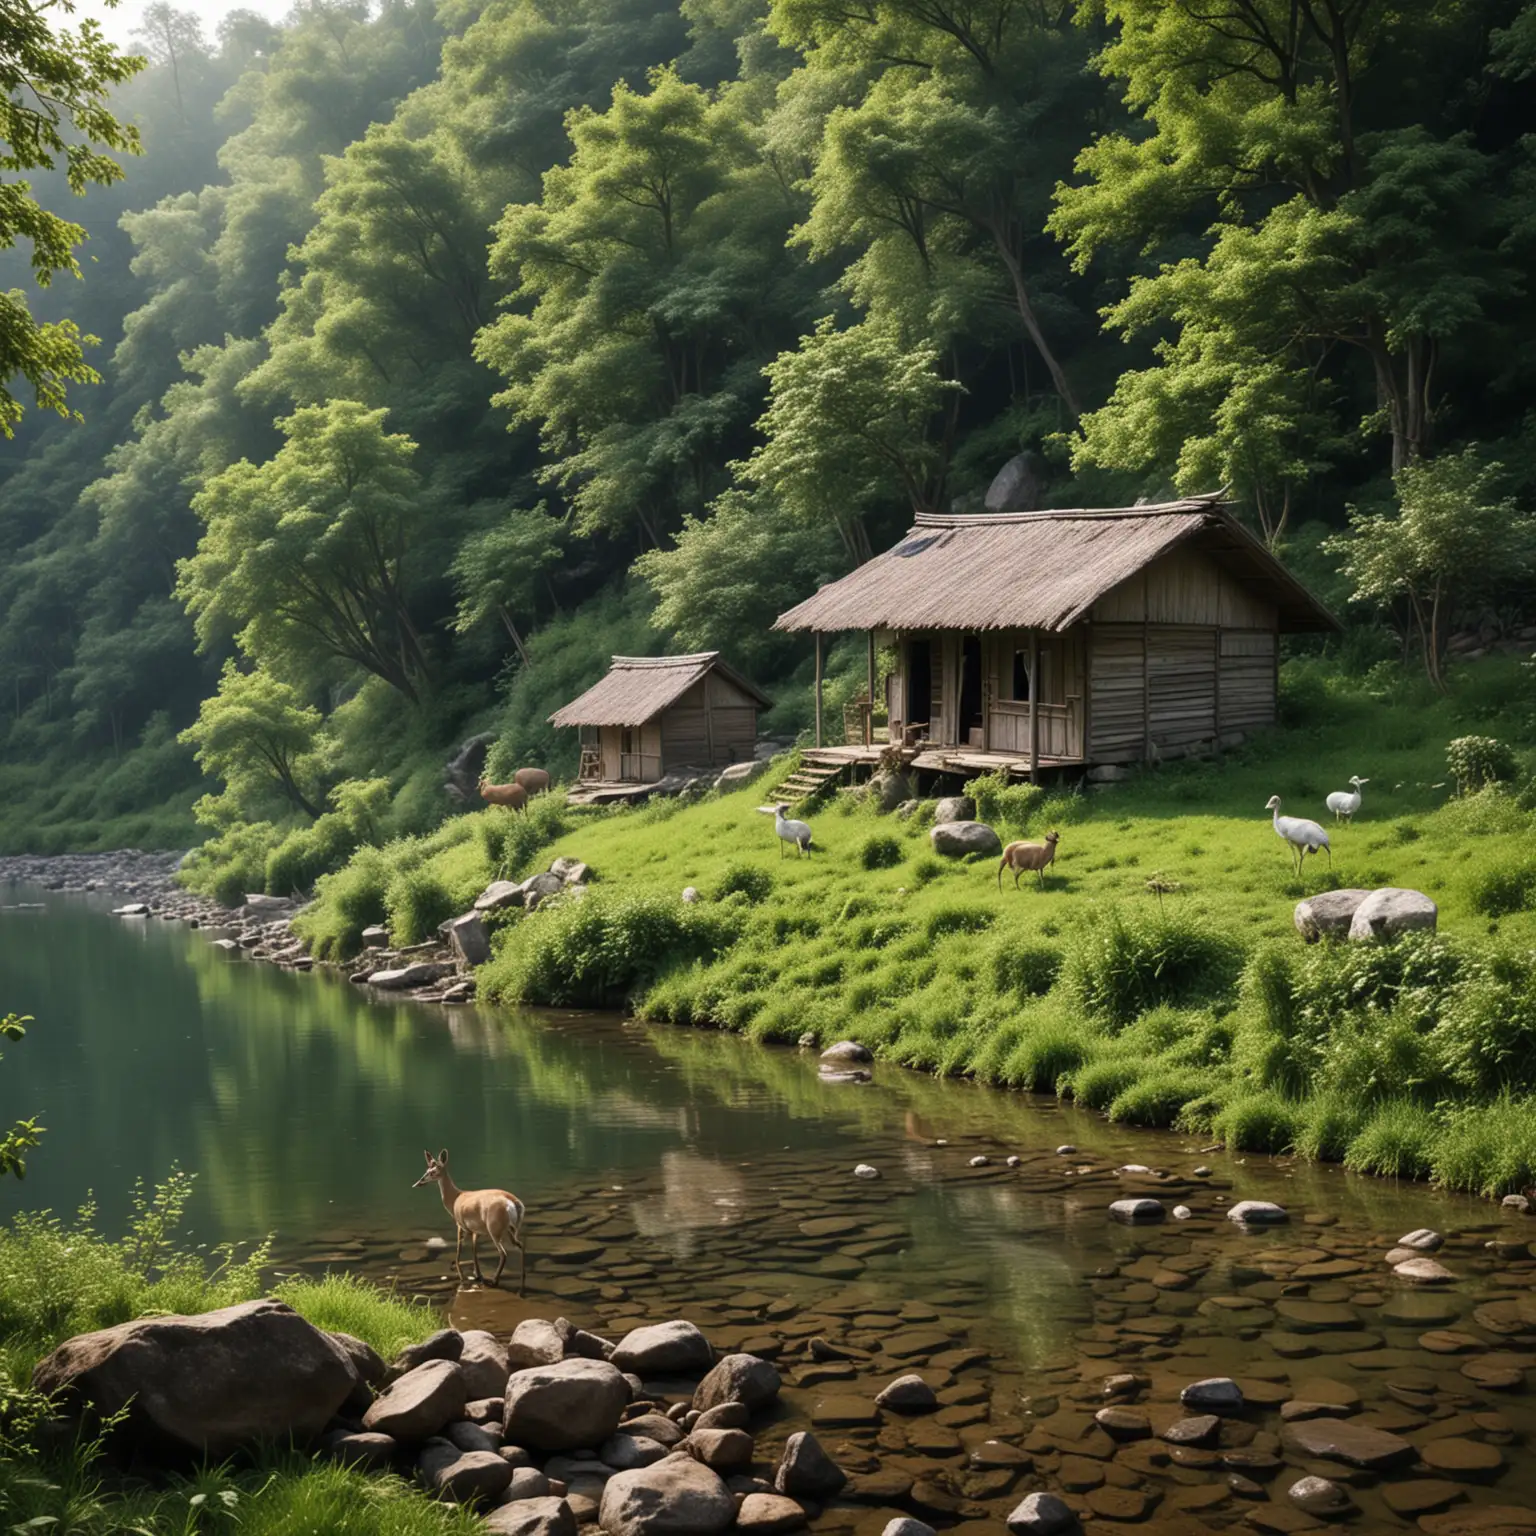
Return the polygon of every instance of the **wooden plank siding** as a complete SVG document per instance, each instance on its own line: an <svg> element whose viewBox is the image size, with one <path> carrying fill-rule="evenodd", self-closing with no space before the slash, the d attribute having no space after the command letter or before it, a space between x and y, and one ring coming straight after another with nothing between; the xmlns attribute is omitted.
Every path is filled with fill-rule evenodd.
<svg viewBox="0 0 1536 1536"><path fill-rule="evenodd" d="M756 705L726 679L711 673L692 687L660 715L659 725L646 728L659 730L661 758L666 771L685 766L723 766L752 758L756 736Z"/></svg>
<svg viewBox="0 0 1536 1536"><path fill-rule="evenodd" d="M1223 732L1252 730L1275 724L1276 706L1274 669L1277 652L1276 633L1271 629L1222 630L1220 641L1221 728Z"/></svg>
<svg viewBox="0 0 1536 1536"><path fill-rule="evenodd" d="M1277 617L1273 606L1256 598L1210 558L1195 551L1176 549L1152 562L1144 571L1107 594L1095 604L1090 615L1093 622L1169 624L1242 629L1273 629Z"/></svg>

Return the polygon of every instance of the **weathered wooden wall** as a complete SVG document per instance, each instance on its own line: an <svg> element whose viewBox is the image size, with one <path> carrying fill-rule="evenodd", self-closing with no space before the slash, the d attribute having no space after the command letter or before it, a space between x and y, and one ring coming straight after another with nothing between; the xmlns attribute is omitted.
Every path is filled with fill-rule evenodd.
<svg viewBox="0 0 1536 1536"><path fill-rule="evenodd" d="M1237 580L1208 557L1193 551L1175 550L1157 560L1095 603L1088 617L1094 623L1139 623L1204 626L1209 628L1274 629L1277 617L1273 606L1253 596Z"/></svg>
<svg viewBox="0 0 1536 1536"><path fill-rule="evenodd" d="M681 766L721 766L751 759L755 747L757 710L752 700L724 678L710 672L660 716L661 750L666 772Z"/></svg>

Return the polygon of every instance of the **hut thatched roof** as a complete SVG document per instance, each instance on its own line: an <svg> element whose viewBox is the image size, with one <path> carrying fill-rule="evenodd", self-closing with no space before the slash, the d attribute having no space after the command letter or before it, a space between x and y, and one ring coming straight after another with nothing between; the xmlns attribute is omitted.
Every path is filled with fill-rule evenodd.
<svg viewBox="0 0 1536 1536"><path fill-rule="evenodd" d="M765 709L771 702L753 685L712 652L656 658L614 656L610 671L592 688L548 718L556 726L619 726L636 727L647 724L713 670Z"/></svg>
<svg viewBox="0 0 1536 1536"><path fill-rule="evenodd" d="M956 516L923 513L900 543L780 616L773 627L780 631L915 630L1032 628L1061 632L1087 615L1094 603L1168 551L1182 544L1209 556L1255 595L1278 606L1283 631L1336 630L1337 621L1268 550L1229 514L1219 497L1195 497L1167 503L1127 508Z"/></svg>

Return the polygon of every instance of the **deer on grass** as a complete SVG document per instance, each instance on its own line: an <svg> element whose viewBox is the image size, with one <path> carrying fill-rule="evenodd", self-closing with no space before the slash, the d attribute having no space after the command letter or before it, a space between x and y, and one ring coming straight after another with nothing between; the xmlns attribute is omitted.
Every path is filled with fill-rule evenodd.
<svg viewBox="0 0 1536 1536"><path fill-rule="evenodd" d="M478 785L481 798L489 804L503 806L515 812L526 810L529 791L520 783L515 781L499 785L491 783L483 776Z"/></svg>
<svg viewBox="0 0 1536 1536"><path fill-rule="evenodd" d="M1041 843L1021 842L1011 843L1005 848L997 877L1000 892L1003 871L1012 867L1017 890L1021 873L1027 870L1036 871L1039 884L1043 889L1045 868L1054 861L1059 835L1057 831L1050 831Z"/></svg>
<svg viewBox="0 0 1536 1536"><path fill-rule="evenodd" d="M499 1253L500 1263L490 1285L497 1286L507 1263L509 1246L515 1246L520 1254L520 1272L517 1295L522 1295L526 1274L526 1249L520 1233L525 1211L524 1203L513 1193L500 1189L462 1191L455 1185L448 1168L448 1151L444 1147L436 1157L425 1151L426 1170L412 1188L436 1182L444 1206L454 1221L458 1239L455 1257L455 1269L462 1284L462 1240L467 1232L472 1238L472 1261L475 1280L486 1283L478 1262L478 1242L481 1236L489 1238Z"/></svg>

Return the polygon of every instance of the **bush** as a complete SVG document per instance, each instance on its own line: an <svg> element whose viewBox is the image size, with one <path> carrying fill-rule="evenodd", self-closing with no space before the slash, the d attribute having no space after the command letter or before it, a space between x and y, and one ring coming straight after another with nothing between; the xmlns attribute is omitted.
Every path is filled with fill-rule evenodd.
<svg viewBox="0 0 1536 1536"><path fill-rule="evenodd" d="M659 976L699 960L712 960L732 944L739 935L740 916L728 908L687 906L672 898L596 888L582 900L565 900L546 905L512 929L500 952L479 973L483 993L496 1000L562 1007L608 1007L621 1005Z"/></svg>
<svg viewBox="0 0 1536 1536"><path fill-rule="evenodd" d="M904 859L904 849L899 839L889 835L874 835L867 839L861 847L859 856L862 867L868 872L898 866Z"/></svg>
<svg viewBox="0 0 1536 1536"><path fill-rule="evenodd" d="M1229 1147L1238 1150L1277 1154L1292 1149L1301 1125L1301 1106L1273 1092L1260 1092L1239 1098L1225 1105L1212 1119L1213 1130Z"/></svg>
<svg viewBox="0 0 1536 1536"><path fill-rule="evenodd" d="M1431 1155L1431 1174L1435 1183L1493 1198L1529 1189L1536 1181L1536 1100L1504 1096L1491 1104L1454 1111L1440 1130Z"/></svg>
<svg viewBox="0 0 1536 1536"><path fill-rule="evenodd" d="M346 816L333 812L321 816L312 825L292 831L269 854L266 862L263 888L268 894L284 896L307 893L320 876L337 868L356 848L358 837Z"/></svg>
<svg viewBox="0 0 1536 1536"><path fill-rule="evenodd" d="M1366 1107L1336 1093L1323 1093L1307 1101L1303 1107L1294 1149L1301 1155L1310 1159L1325 1161L1342 1161L1350 1144L1363 1128L1367 1113Z"/></svg>
<svg viewBox="0 0 1536 1536"><path fill-rule="evenodd" d="M1186 915L1126 917L1117 908L1082 930L1068 957L1069 983L1087 1015L1121 1029L1142 1013L1163 1003L1189 1007L1223 998L1235 984L1241 967L1241 951L1232 940Z"/></svg>
<svg viewBox="0 0 1536 1536"><path fill-rule="evenodd" d="M1109 1057L1088 1062L1070 1075L1067 1081L1072 1097L1084 1107L1099 1110L1107 1109L1111 1102L1131 1088L1141 1077L1145 1068L1141 1061L1117 1057Z"/></svg>
<svg viewBox="0 0 1536 1536"><path fill-rule="evenodd" d="M1536 1087L1536 976L1532 969L1532 957L1526 955L1513 965L1489 966L1458 989L1441 1008L1432 1038L1444 1067L1457 1087L1468 1093L1485 1095Z"/></svg>
<svg viewBox="0 0 1536 1536"><path fill-rule="evenodd" d="M713 900L721 901L732 894L740 892L750 904L759 904L767 900L774 887L774 877L771 872L758 866L745 863L736 863L728 866L708 892Z"/></svg>
<svg viewBox="0 0 1536 1536"><path fill-rule="evenodd" d="M327 1331L347 1333L368 1343L387 1361L391 1361L408 1345L422 1340L442 1326L438 1313L428 1302L403 1299L351 1274L327 1274L322 1278L292 1277L279 1283L271 1292L316 1326Z"/></svg>
<svg viewBox="0 0 1536 1536"><path fill-rule="evenodd" d="M245 894L265 891L267 860L282 836L278 828L270 823L258 822L237 825L210 839L191 853L178 875L180 882L188 888L227 907L243 906Z"/></svg>
<svg viewBox="0 0 1536 1536"><path fill-rule="evenodd" d="M1001 1076L1008 1085L1029 1091L1055 1093L1061 1083L1080 1068L1089 1057L1091 1046L1080 1029L1063 1020L1032 1021L1004 1061Z"/></svg>
<svg viewBox="0 0 1536 1536"><path fill-rule="evenodd" d="M1469 900L1474 910L1488 917L1499 917L1530 909L1536 902L1536 859L1528 855L1497 864L1483 866L1474 871L1469 882Z"/></svg>
<svg viewBox="0 0 1536 1536"><path fill-rule="evenodd" d="M1168 1129L1177 1123L1186 1105L1200 1096L1208 1085L1201 1076L1187 1072L1154 1072L1127 1085L1108 1105L1108 1118L1112 1121Z"/></svg>
<svg viewBox="0 0 1536 1536"><path fill-rule="evenodd" d="M937 908L930 914L926 926L927 935L931 941L936 941L949 935L959 933L976 933L984 931L994 923L996 914L988 909L956 904Z"/></svg>
<svg viewBox="0 0 1536 1536"><path fill-rule="evenodd" d="M1419 1179L1427 1177L1431 1170L1431 1150L1437 1139L1437 1125L1432 1111L1404 1099L1382 1104L1371 1116L1346 1149L1344 1160L1346 1166L1355 1171L1396 1178Z"/></svg>
<svg viewBox="0 0 1536 1536"><path fill-rule="evenodd" d="M1493 737L1465 736L1451 741L1446 748L1447 766L1457 785L1458 795L1476 791L1495 783L1511 780L1515 777L1518 767L1514 752L1507 744Z"/></svg>
<svg viewBox="0 0 1536 1536"><path fill-rule="evenodd" d="M453 894L443 880L428 868L418 866L397 872L388 884L385 899L391 941L396 947L403 948L427 942L436 936L439 926L456 915L457 909Z"/></svg>
<svg viewBox="0 0 1536 1536"><path fill-rule="evenodd" d="M915 889L920 888L945 875L950 867L936 857L925 855L914 862L909 877L911 886Z"/></svg>
<svg viewBox="0 0 1536 1536"><path fill-rule="evenodd" d="M992 977L994 989L1000 994L1010 994L1023 998L1040 996L1050 991L1062 968L1064 957L1058 948L1046 944L1022 942L1006 937L994 950L992 960Z"/></svg>
<svg viewBox="0 0 1536 1536"><path fill-rule="evenodd" d="M1037 785L1007 781L1006 775L1000 771L970 780L965 785L965 793L976 805L978 819L993 826L1021 832L1026 831L1032 816L1044 800L1044 791Z"/></svg>
<svg viewBox="0 0 1536 1536"><path fill-rule="evenodd" d="M361 946L361 934L366 928L384 923L388 916L386 895L392 876L390 863L383 850L370 847L361 849L342 869L317 881L316 900L296 915L292 923L296 932L307 941L313 953L321 959L340 960L356 955Z"/></svg>

